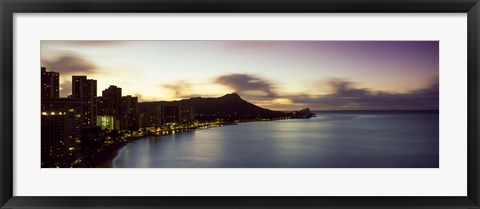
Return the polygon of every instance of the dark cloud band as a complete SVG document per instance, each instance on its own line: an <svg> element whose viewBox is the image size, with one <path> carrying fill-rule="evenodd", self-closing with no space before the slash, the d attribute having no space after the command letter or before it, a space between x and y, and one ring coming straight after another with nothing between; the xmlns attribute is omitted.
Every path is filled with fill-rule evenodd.
<svg viewBox="0 0 480 209"><path fill-rule="evenodd" d="M217 83L229 87L233 89L237 92L246 94L248 96L249 92L260 92L264 94L263 97L269 98L273 98L278 95L273 91L273 85L266 80L254 75L242 74L230 74L228 75L220 76L214 81Z"/></svg>
<svg viewBox="0 0 480 209"><path fill-rule="evenodd" d="M77 73L90 73L95 71L97 67L94 63L79 55L69 53L71 54L64 54L59 56L55 59L42 59L42 66L47 67L47 69L53 71L62 72L62 74Z"/></svg>
<svg viewBox="0 0 480 209"><path fill-rule="evenodd" d="M296 103L312 104L322 109L439 109L439 90L438 79L432 84L426 88L414 90L406 93L395 93L379 91L374 91L364 88L356 88L353 82L338 79L334 79L329 82L334 91L333 93L316 97L308 95L294 95L289 98Z"/></svg>

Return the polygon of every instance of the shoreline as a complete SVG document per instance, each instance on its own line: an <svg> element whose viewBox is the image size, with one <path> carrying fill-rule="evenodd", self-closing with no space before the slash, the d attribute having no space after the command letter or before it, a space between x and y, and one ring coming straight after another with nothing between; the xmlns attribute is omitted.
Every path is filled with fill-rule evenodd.
<svg viewBox="0 0 480 209"><path fill-rule="evenodd" d="M113 161L117 155L120 149L121 149L126 145L130 143L134 142L149 136L133 136L135 137L130 137L126 138L126 141L120 142L118 142L109 146L106 150L102 151L104 153L96 160L94 168L113 168Z"/></svg>
<svg viewBox="0 0 480 209"><path fill-rule="evenodd" d="M113 161L118 154L119 150L121 149L128 144L148 137L154 137L171 135L171 133L167 133L169 134L156 135L138 136L128 137L127 136L126 141L116 143L111 145L106 149L101 152L104 154L100 154L100 157L96 160L95 161L95 166L92 168L113 168ZM222 126L227 125L236 125L239 123L260 122L265 122L279 120L286 120L284 119L275 119L271 120L250 121L238 122L228 122L222 123ZM193 128L195 129L190 129L193 131L197 131L198 128ZM207 128L211 128L213 127L209 127Z"/></svg>
<svg viewBox="0 0 480 209"><path fill-rule="evenodd" d="M167 133L169 134L152 135L140 136L127 137L124 142L119 142L109 145L106 149L101 152L100 156L96 161L95 159L95 164L94 168L113 168L113 161L118 154L119 150L123 148L125 146L130 143L135 142L141 139L144 139L148 137L152 137L165 136L171 135L171 133ZM235 125L238 123L233 123L229 122L227 123L223 123L222 126L227 125ZM195 128L194 129L190 129L191 131L195 131L199 128Z"/></svg>

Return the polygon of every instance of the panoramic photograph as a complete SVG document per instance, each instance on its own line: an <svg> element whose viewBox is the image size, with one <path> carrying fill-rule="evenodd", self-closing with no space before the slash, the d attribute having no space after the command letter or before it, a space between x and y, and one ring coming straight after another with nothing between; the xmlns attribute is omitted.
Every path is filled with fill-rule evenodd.
<svg viewBox="0 0 480 209"><path fill-rule="evenodd" d="M286 41L250 40L181 41L145 40L45 40L41 43L41 168L439 168L439 41L330 41L290 40Z"/></svg>

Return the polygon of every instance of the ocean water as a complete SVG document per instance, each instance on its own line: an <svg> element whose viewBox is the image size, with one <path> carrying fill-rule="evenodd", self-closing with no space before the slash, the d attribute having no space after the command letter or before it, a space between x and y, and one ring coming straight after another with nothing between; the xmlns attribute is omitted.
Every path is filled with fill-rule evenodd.
<svg viewBox="0 0 480 209"><path fill-rule="evenodd" d="M148 137L129 144L119 150L117 157L113 161L113 166L117 168L439 168L439 119L438 112L371 112L317 112L317 117L306 119L295 119L261 122L243 123L164 136L154 137Z"/></svg>

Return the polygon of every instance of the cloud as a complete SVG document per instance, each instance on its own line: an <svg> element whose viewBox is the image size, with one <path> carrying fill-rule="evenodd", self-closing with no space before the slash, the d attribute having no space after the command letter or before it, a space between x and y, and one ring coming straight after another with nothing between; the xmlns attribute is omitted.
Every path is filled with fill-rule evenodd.
<svg viewBox="0 0 480 209"><path fill-rule="evenodd" d="M236 92L251 96L271 98L277 97L277 94L273 90L272 84L265 80L254 75L242 74L228 74L230 75L219 76L214 82L231 88L235 90Z"/></svg>
<svg viewBox="0 0 480 209"><path fill-rule="evenodd" d="M46 67L48 71L49 70L68 74L71 73L89 73L95 71L97 67L94 63L76 54L68 53L69 54L65 54L61 55L54 59L42 59L42 66Z"/></svg>
<svg viewBox="0 0 480 209"><path fill-rule="evenodd" d="M74 46L79 47L77 46L83 47L81 46L90 47L100 47L115 46L120 45L126 43L126 41L110 40L45 40L40 42L42 43L40 44L46 44L65 45Z"/></svg>
<svg viewBox="0 0 480 209"><path fill-rule="evenodd" d="M60 84L60 97L68 97L66 96L71 95L72 91L72 84L70 80L68 80L64 81L64 82Z"/></svg>
<svg viewBox="0 0 480 209"><path fill-rule="evenodd" d="M223 44L231 50L254 50L271 49L275 47L278 47L279 42L273 41L257 41L253 40L255 41L234 41L224 42ZM280 42L281 43L286 43L284 42Z"/></svg>
<svg viewBox="0 0 480 209"><path fill-rule="evenodd" d="M336 95L342 96L343 97L347 97L351 96L353 97L363 95L367 95L371 93L368 89L366 89L354 88L354 83L349 81L338 79L332 79L328 82L330 87L332 87Z"/></svg>
<svg viewBox="0 0 480 209"><path fill-rule="evenodd" d="M184 81L179 81L175 83L166 84L162 84L161 86L168 89L173 91L174 93L175 91L175 96L178 98L180 98L184 96L183 93L189 91L191 87L191 84Z"/></svg>
<svg viewBox="0 0 480 209"><path fill-rule="evenodd" d="M439 91L438 78L430 85L428 87L411 91L406 93L395 93L380 91L375 91L365 88L359 88L355 87L355 83L349 81L337 79L332 79L329 83L333 90L333 93L320 96L302 95L293 95L289 97L293 102L297 103L312 104L322 109L439 109Z"/></svg>

